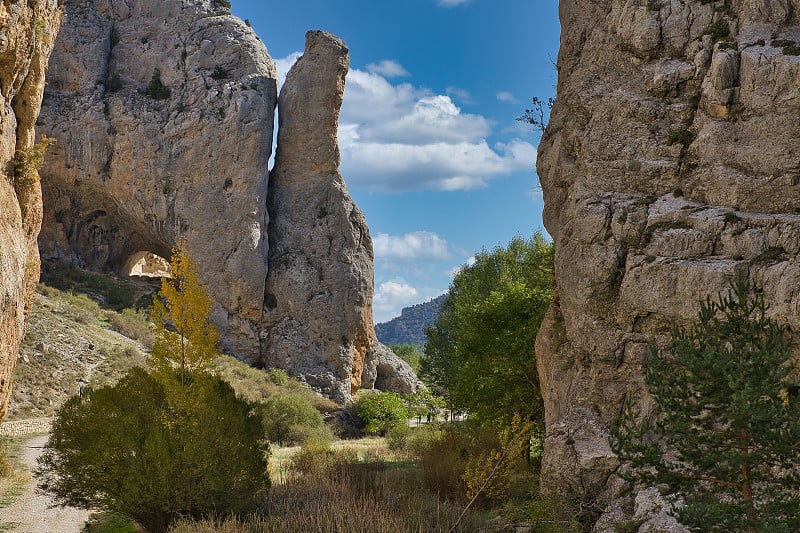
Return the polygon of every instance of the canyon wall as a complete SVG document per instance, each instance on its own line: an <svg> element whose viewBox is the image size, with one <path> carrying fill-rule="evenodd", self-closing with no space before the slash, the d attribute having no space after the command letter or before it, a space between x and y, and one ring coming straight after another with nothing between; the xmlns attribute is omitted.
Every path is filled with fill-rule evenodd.
<svg viewBox="0 0 800 533"><path fill-rule="evenodd" d="M361 384L365 358L370 359L365 385L402 381L413 389L417 378L405 374L399 359L388 365L373 362L387 355L377 342L372 321L373 267L372 242L363 216L350 197L339 171L337 123L350 58L342 40L323 32L309 32L306 53L292 69L281 92L279 146L272 176L269 171L277 97L277 78L274 63L258 36L218 0L65 0L65 22L52 57L40 123L42 131L57 139L43 175L45 214L40 244L43 257L66 258L85 268L127 275L131 265L146 252L169 258L171 248L183 239L197 261L200 277L215 301L211 317L220 330L225 350L255 365L283 368L321 392L345 404Z"/></svg>
<svg viewBox="0 0 800 533"><path fill-rule="evenodd" d="M542 489L582 495L601 509L613 500L618 462L608 445L609 429L627 396L649 409L641 372L652 341L666 343L672 325L693 322L701 299L718 296L734 273L743 273L763 289L772 317L800 331L800 122L800 2L796 0L560 0L560 17L562 26L557 99L540 146L537 167L545 199L544 222L556 245L556 297L537 339L536 351L545 404L547 428L542 476Z"/></svg>
<svg viewBox="0 0 800 533"><path fill-rule="evenodd" d="M39 255L36 243L42 220L42 199L38 171L37 153L45 144L36 145L34 126L40 109L48 60L60 25L61 3L54 0L33 0L22 2L0 1L0 422L4 418L11 389L11 378L25 329L34 289L39 278Z"/></svg>

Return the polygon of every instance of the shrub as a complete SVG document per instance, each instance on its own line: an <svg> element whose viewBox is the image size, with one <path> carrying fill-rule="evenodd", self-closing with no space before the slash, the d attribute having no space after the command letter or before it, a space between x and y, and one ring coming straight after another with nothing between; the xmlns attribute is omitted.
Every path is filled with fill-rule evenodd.
<svg viewBox="0 0 800 533"><path fill-rule="evenodd" d="M228 70L221 66L217 65L214 69L210 77L215 80L220 80L228 78L229 74Z"/></svg>
<svg viewBox="0 0 800 533"><path fill-rule="evenodd" d="M138 341L147 346L153 346L154 338L150 325L145 313L131 309L124 309L121 313L112 312L108 313L108 318L112 329L130 338Z"/></svg>
<svg viewBox="0 0 800 533"><path fill-rule="evenodd" d="M160 69L155 68L150 81L145 90L146 95L155 100L167 100L171 95L171 90L162 83Z"/></svg>
<svg viewBox="0 0 800 533"><path fill-rule="evenodd" d="M47 149L55 140L55 139L42 135L39 141L34 146L27 150L21 150L16 153L12 162L14 173L16 179L38 179L38 172L44 164L44 156Z"/></svg>
<svg viewBox="0 0 800 533"><path fill-rule="evenodd" d="M371 395L360 401L358 409L358 415L365 424L365 432L373 434L378 434L385 436L390 427L397 425L406 424L410 415L402 397L398 394L391 392L382 392L380 393Z"/></svg>
<svg viewBox="0 0 800 533"><path fill-rule="evenodd" d="M184 374L192 382L182 389L184 396L177 401L173 390L142 369L133 369L114 386L85 390L82 397L73 397L58 410L50 437L36 469L40 489L51 494L57 504L84 508L109 510L132 519L150 531L164 531L178 516L201 517L211 512L236 513L252 511L261 503L269 484L266 468L268 448L261 439L263 429L258 418L250 415L251 406L247 402L237 399L232 388L217 378L204 373Z"/></svg>
<svg viewBox="0 0 800 533"><path fill-rule="evenodd" d="M730 28L728 23L723 17L712 24L710 28L710 34L714 42L724 39L730 35Z"/></svg>
<svg viewBox="0 0 800 533"><path fill-rule="evenodd" d="M103 306L116 310L133 306L135 290L131 285L107 275L99 274L84 270L66 261L52 260L42 261L42 279L45 284L63 291L71 291L87 293L101 301Z"/></svg>
<svg viewBox="0 0 800 533"><path fill-rule="evenodd" d="M679 144L685 148L689 146L694 139L694 135L687 128L669 128L667 134L666 141L668 145Z"/></svg>
<svg viewBox="0 0 800 533"><path fill-rule="evenodd" d="M269 377L272 383L279 386L285 386L289 384L290 378L288 374L284 369L278 368L271 368L268 372Z"/></svg>
<svg viewBox="0 0 800 533"><path fill-rule="evenodd" d="M110 92L115 92L119 91L122 87L122 82L119 73L114 73L108 80L106 84L106 90Z"/></svg>
<svg viewBox="0 0 800 533"><path fill-rule="evenodd" d="M309 401L299 395L279 393L271 396L265 400L260 408L266 437L272 442L276 442L284 445L299 444L304 442L313 436L323 440L332 440L333 436L331 431L324 423L322 416Z"/></svg>

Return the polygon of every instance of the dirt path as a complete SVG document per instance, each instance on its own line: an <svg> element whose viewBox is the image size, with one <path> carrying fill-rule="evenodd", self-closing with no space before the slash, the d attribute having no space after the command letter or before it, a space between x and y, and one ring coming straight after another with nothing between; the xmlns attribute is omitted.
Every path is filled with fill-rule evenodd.
<svg viewBox="0 0 800 533"><path fill-rule="evenodd" d="M31 480L27 485L23 493L10 506L0 509L0 524L6 525L10 524L14 525L8 531L15 533L79 533L89 516L89 512L72 508L48 507L52 502L51 498L35 493L35 480ZM20 460L31 472L36 465L36 460L41 453L43 447L47 440L47 435L35 436L23 443L20 455Z"/></svg>

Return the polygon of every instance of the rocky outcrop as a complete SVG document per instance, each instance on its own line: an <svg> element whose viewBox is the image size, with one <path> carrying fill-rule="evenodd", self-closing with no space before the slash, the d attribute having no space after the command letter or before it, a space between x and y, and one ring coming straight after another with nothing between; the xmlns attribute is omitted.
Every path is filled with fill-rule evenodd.
<svg viewBox="0 0 800 533"><path fill-rule="evenodd" d="M556 297L537 339L536 351L545 404L547 433L541 479L545 490L579 493L603 505L611 499L617 460L608 445L609 428L628 396L649 408L641 371L652 341L666 342L672 323L685 324L695 319L699 300L723 292L731 275L742 271L763 289L772 315L796 331L800 330L800 170L796 140L800 135L800 54L800 3L796 0L606 0L600 1L560 0L562 29L557 100L540 148L537 166L545 198L544 222L556 245Z"/></svg>
<svg viewBox="0 0 800 533"><path fill-rule="evenodd" d="M319 31L307 32L305 52L288 73L278 103L280 125L275 165L270 177L269 203L270 221L270 255L263 323L263 360L266 365L280 367L302 376L312 386L338 401L346 403L360 386L365 357L371 346L376 342L372 320L371 296L373 289L373 250L368 228L362 213L350 198L339 170L340 157L337 138L338 119L349 62L349 52L344 43L333 35Z"/></svg>
<svg viewBox="0 0 800 533"><path fill-rule="evenodd" d="M43 181L46 212L40 245L43 256L68 258L92 270L121 272L147 251L168 259L172 247L183 238L198 262L200 276L216 302L212 314L228 350L252 359L258 358L258 336L267 267L267 162L271 154L277 81L274 63L254 31L215 0L168 0L133 2L120 0L65 0L66 19L51 60L39 129L58 140L48 155Z"/></svg>
<svg viewBox="0 0 800 533"><path fill-rule="evenodd" d="M39 277L39 255L36 244L42 218L42 201L37 164L34 126L41 104L47 63L60 23L61 3L53 0L32 0L25 2L10 2L0 1L0 421L4 418L11 389L11 378L25 329L34 289Z"/></svg>
<svg viewBox="0 0 800 533"><path fill-rule="evenodd" d="M215 301L211 316L221 331L224 349L252 363L283 368L339 402L350 402L352 392L360 386L365 357L376 342L372 321L373 265L372 246L365 220L349 196L338 169L337 122L349 59L344 43L327 33L310 32L307 52L289 75L281 97L280 144L272 177L268 173L277 98L275 65L257 36L216 0L156 0L131 3L123 0L66 0L67 21L53 52L40 128L59 141L48 157L44 182L45 219L39 246L46 257L64 257L90 269L128 274L158 272L159 257L169 257L172 246L184 239L198 264L200 277ZM398 365L381 365L388 371Z"/></svg>

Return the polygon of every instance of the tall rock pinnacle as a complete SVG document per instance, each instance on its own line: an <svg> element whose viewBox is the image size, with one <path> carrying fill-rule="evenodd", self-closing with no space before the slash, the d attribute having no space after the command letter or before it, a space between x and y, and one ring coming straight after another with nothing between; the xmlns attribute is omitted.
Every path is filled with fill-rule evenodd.
<svg viewBox="0 0 800 533"><path fill-rule="evenodd" d="M275 165L270 177L269 203L270 223L269 229L270 251L262 333L263 360L266 365L285 368L303 376L309 384L340 402L348 402L360 385L365 356L376 341L372 319L373 250L368 228L362 213L351 199L339 171L338 120L349 63L348 49L340 39L324 31L309 31L306 36L306 51L289 72L278 101L279 131Z"/></svg>

